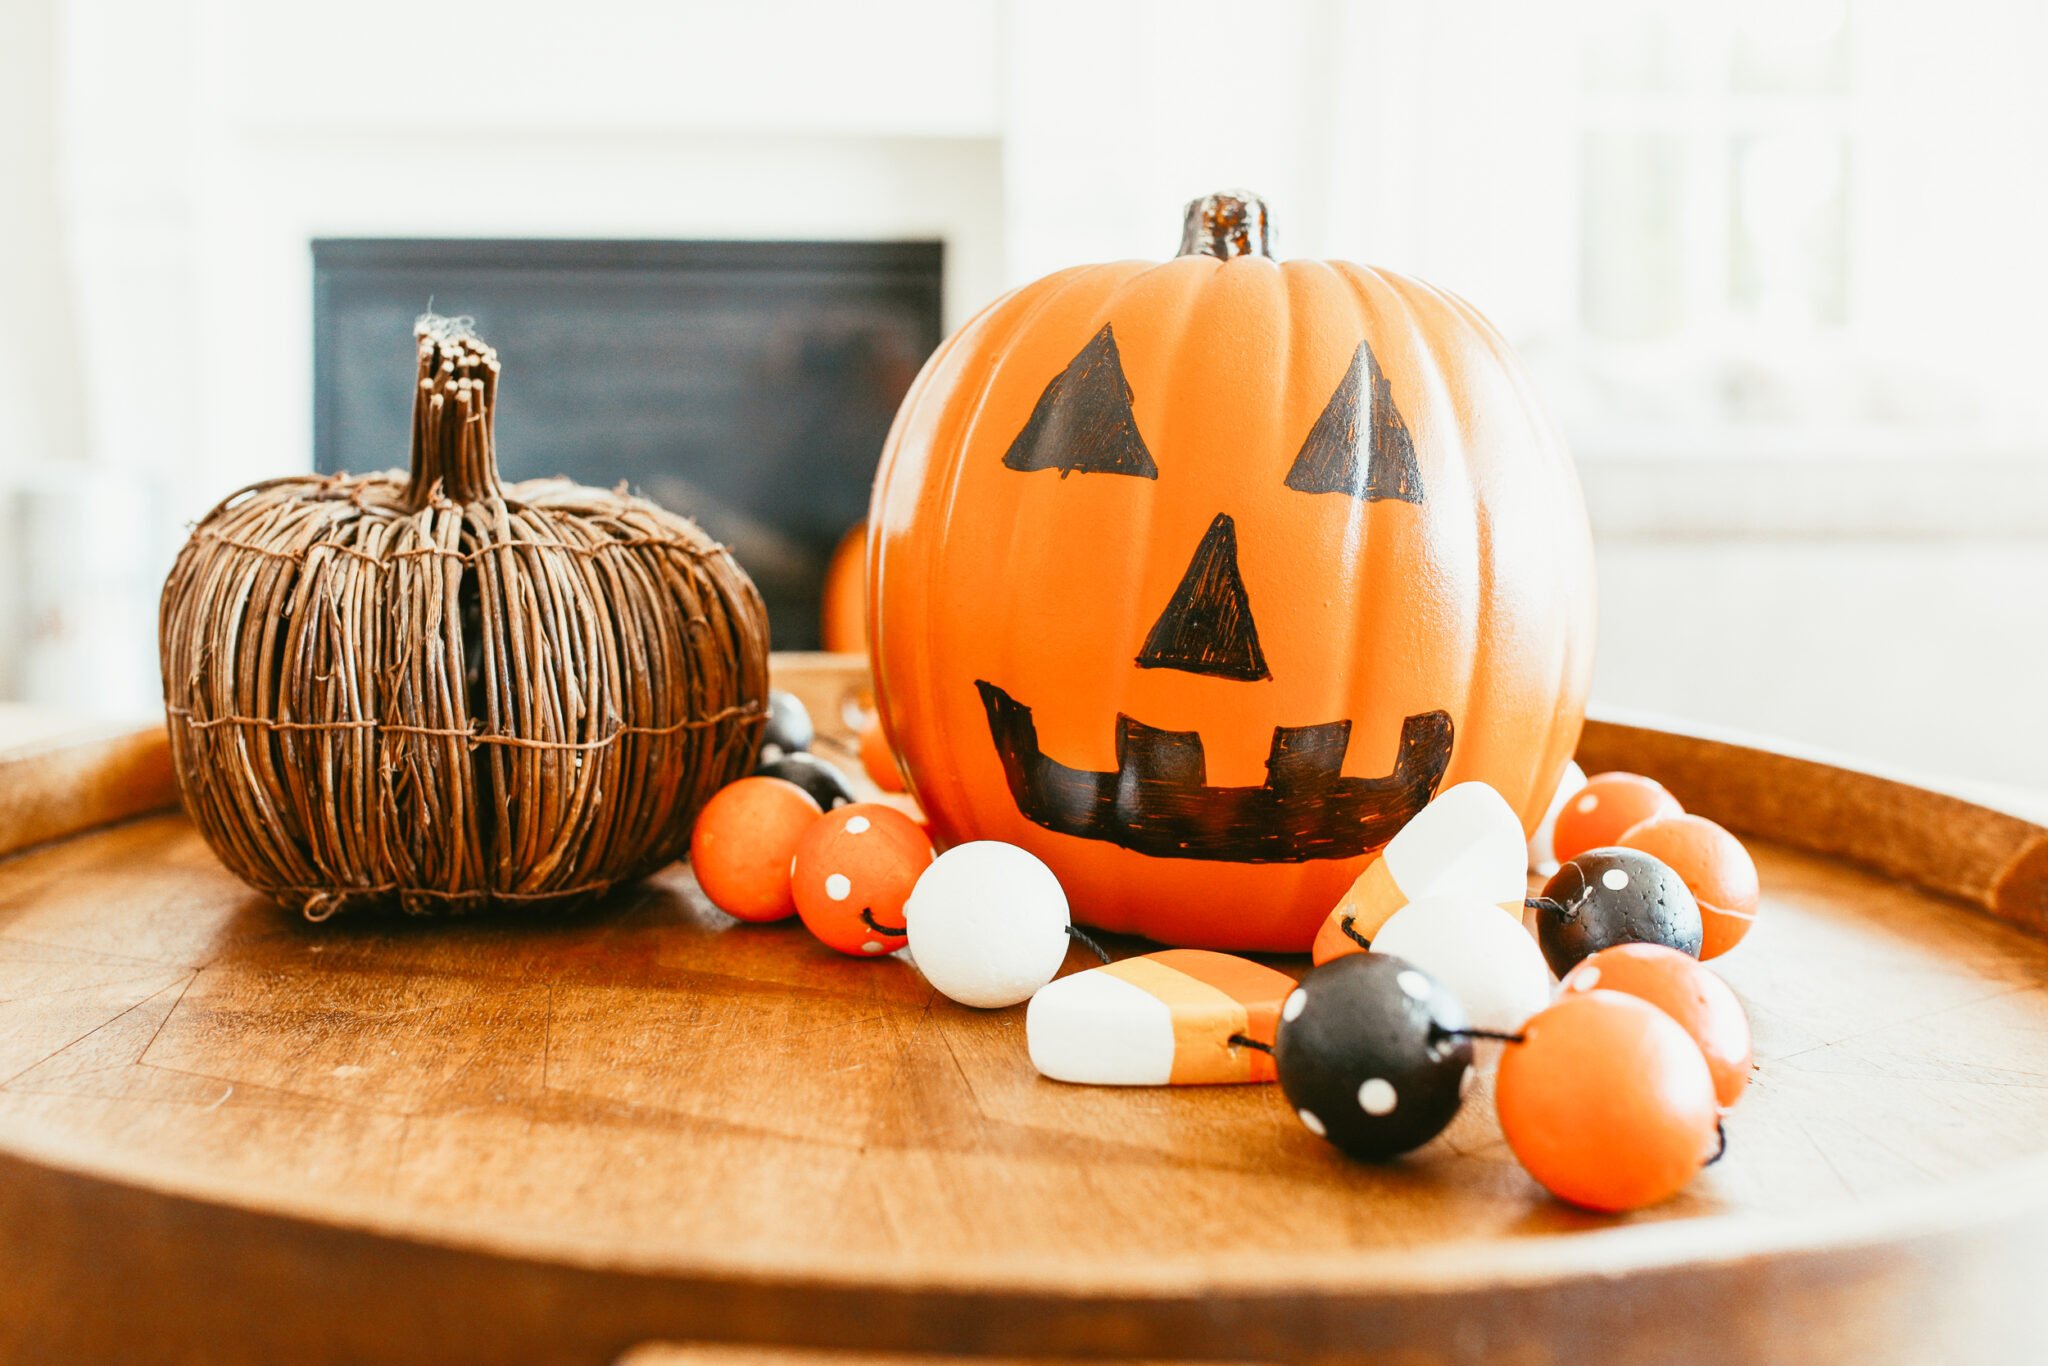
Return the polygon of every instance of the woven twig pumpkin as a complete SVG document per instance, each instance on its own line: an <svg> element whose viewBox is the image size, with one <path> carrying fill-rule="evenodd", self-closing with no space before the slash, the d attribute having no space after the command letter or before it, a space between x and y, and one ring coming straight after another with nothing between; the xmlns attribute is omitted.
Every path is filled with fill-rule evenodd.
<svg viewBox="0 0 2048 1366"><path fill-rule="evenodd" d="M169 738L185 807L213 849L242 880L316 921L353 906L396 901L414 913L564 902L600 893L670 861L684 849L695 814L714 789L748 770L760 738L767 681L767 622L757 590L729 553L692 524L641 499L551 480L501 486L496 473L492 421L499 362L460 322L421 320L411 473L275 479L240 490L203 518L176 561L161 596L160 639Z"/></svg>

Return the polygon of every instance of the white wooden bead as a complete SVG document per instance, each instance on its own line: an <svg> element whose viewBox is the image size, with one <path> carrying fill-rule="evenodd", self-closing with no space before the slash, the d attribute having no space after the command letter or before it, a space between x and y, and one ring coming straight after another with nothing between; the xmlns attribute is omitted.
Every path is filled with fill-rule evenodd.
<svg viewBox="0 0 2048 1366"><path fill-rule="evenodd" d="M938 857L919 878L903 909L911 958L935 988L957 1003L983 1008L998 1008L1023 1002L1053 978L1067 955L1070 912L1064 892L1052 871L1029 851L997 841L977 841L953 847Z"/></svg>
<svg viewBox="0 0 2048 1366"><path fill-rule="evenodd" d="M1373 937L1372 951L1397 956L1424 970L1458 998L1474 1028L1510 1034L1550 1002L1551 977L1540 950L1516 918L1497 905L1471 898L1427 897L1410 903L1390 917Z"/></svg>

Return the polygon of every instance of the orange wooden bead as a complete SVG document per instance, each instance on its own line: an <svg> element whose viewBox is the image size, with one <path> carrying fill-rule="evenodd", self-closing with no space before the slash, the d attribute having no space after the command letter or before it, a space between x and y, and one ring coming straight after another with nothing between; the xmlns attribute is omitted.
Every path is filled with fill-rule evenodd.
<svg viewBox="0 0 2048 1366"><path fill-rule="evenodd" d="M1725 981L1685 953L1662 945L1631 943L1606 948L1586 958L1564 978L1560 992L1569 993L1598 989L1615 991L1647 1001L1675 1019L1699 1047L1712 1075L1718 1104L1725 1110L1737 1103L1748 1082L1753 1059L1751 1030L1741 1003Z"/></svg>
<svg viewBox="0 0 2048 1366"><path fill-rule="evenodd" d="M1553 828L1552 851L1561 864L1590 849L1616 845L1627 830L1654 818L1682 813L1682 806L1667 790L1653 780L1636 774L1616 771L1594 775L1559 814Z"/></svg>
<svg viewBox="0 0 2048 1366"><path fill-rule="evenodd" d="M834 549L827 566L821 597L821 641L824 649L831 652L865 653L867 648L865 616L866 581L865 572L866 527L864 520L847 531Z"/></svg>
<svg viewBox="0 0 2048 1366"><path fill-rule="evenodd" d="M882 791L888 793L900 793L906 790L894 753L879 722L870 725L860 736L858 750L862 765L868 777Z"/></svg>
<svg viewBox="0 0 2048 1366"><path fill-rule="evenodd" d="M715 906L744 921L765 922L783 919L797 912L791 889L791 860L800 838L822 816L821 806L799 786L778 778L756 776L740 779L719 790L704 807L691 834L690 860L700 886Z"/></svg>
<svg viewBox="0 0 2048 1366"><path fill-rule="evenodd" d="M1713 1078L1699 1049L1678 1022L1648 1002L1620 992L1596 990L1568 994L1523 1025L1523 1040L1504 1049L1495 1087L1502 1132L1523 1168L1560 1199L1594 1210L1624 1211L1659 1202L1685 1186L1717 1150L1718 1114Z"/></svg>
<svg viewBox="0 0 2048 1366"><path fill-rule="evenodd" d="M1739 840L1718 824L1697 815L1678 814L1656 817L1629 828L1618 843L1657 858L1671 868L1690 889L1698 902L1704 926L1700 959L1711 959L1731 949L1749 933L1761 899L1756 863Z"/></svg>
<svg viewBox="0 0 2048 1366"><path fill-rule="evenodd" d="M892 807L876 803L855 803L837 808L813 823L796 847L791 874L796 906L807 928L827 946L854 956L870 956L892 952L907 943L903 907L918 879L934 859L930 841L918 823Z"/></svg>

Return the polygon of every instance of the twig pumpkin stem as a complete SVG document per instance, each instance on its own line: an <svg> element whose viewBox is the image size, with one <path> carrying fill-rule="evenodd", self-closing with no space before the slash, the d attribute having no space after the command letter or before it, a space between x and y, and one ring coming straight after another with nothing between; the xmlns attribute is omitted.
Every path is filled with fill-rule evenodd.
<svg viewBox="0 0 2048 1366"><path fill-rule="evenodd" d="M414 330L418 345L418 381L415 392L410 481L406 491L407 506L416 511L425 508L436 494L462 504L500 496L494 444L495 391L500 367L495 350L476 337L470 320L429 314L419 317Z"/></svg>

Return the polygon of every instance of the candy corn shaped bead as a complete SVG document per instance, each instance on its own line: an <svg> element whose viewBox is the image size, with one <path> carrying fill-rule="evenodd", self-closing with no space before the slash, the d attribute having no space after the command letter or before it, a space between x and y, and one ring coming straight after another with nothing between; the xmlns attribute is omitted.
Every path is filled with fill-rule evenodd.
<svg viewBox="0 0 2048 1366"><path fill-rule="evenodd" d="M1341 898L1319 929L1311 949L1312 962L1319 967L1345 955L1369 951L1372 934L1393 914L1407 904L1410 899L1394 881L1382 855L1374 859Z"/></svg>
<svg viewBox="0 0 2048 1366"><path fill-rule="evenodd" d="M1028 1051L1039 1072L1054 1080L1101 1085L1181 1085L1265 1082L1276 1077L1271 1053L1253 1044L1272 1045L1281 1005L1297 984L1289 975L1237 956L1202 950L1173 949L1124 960L1061 978L1040 989L1029 1003L1026 1020Z"/></svg>
<svg viewBox="0 0 2048 1366"><path fill-rule="evenodd" d="M1433 895L1413 901L1390 918L1375 938L1375 952L1397 956L1426 971L1461 1002L1473 1026L1486 1031L1512 1032L1549 1003L1552 979L1540 949L1515 917L1497 914L1492 903Z"/></svg>
<svg viewBox="0 0 2048 1366"><path fill-rule="evenodd" d="M1518 817L1497 792L1482 782L1461 783L1439 794L1394 837L1341 898L1315 939L1311 954L1318 965L1344 954L1363 951L1380 926L1411 901L1424 896L1443 896L1498 904L1520 920L1526 885L1527 844Z"/></svg>

